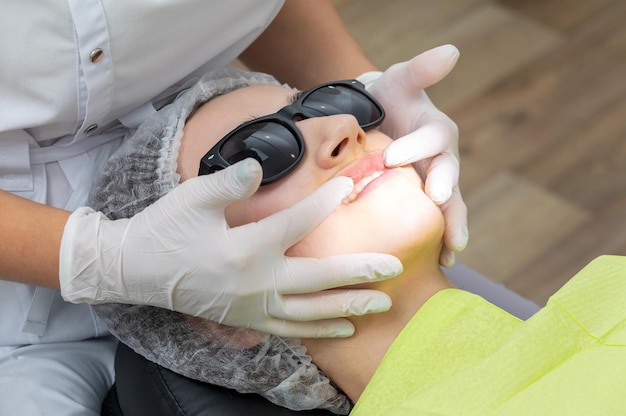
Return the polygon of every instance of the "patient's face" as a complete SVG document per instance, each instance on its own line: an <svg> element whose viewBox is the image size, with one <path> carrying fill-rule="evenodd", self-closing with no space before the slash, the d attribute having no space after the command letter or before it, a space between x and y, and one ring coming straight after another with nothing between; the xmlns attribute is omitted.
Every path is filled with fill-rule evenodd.
<svg viewBox="0 0 626 416"><path fill-rule="evenodd" d="M311 193L328 180L337 176L348 176L357 182L353 194L316 229L287 252L289 256L320 257L337 254L364 252L381 252L394 254L405 261L415 249L432 256L437 263L443 229L443 221L440 209L424 194L422 181L411 166L391 169L383 168L382 151L392 142L389 137L374 129L363 131L352 115L337 115L303 120L296 123L304 138L306 148L304 157L296 169L283 179L260 188L251 198L229 205L226 214L229 225L234 226L257 221L292 205ZM240 89L213 99L205 104L187 121L178 159L179 172L182 180L196 176L201 157L228 132L243 122L277 111L289 103L293 90L278 86L260 85Z"/></svg>

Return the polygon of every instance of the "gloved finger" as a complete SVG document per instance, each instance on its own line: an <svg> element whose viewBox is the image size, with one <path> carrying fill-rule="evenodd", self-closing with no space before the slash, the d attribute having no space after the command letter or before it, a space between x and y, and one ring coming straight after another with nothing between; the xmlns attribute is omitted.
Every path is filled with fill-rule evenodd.
<svg viewBox="0 0 626 416"><path fill-rule="evenodd" d="M253 329L283 337L298 338L335 338L348 337L354 334L354 326L350 321L344 318L339 318L335 319L303 322L276 319L268 320L253 327Z"/></svg>
<svg viewBox="0 0 626 416"><path fill-rule="evenodd" d="M362 315L387 311L391 306L391 300L388 295L380 291L365 289L332 289L307 294L295 295L287 295L282 297L282 304L280 308L272 303L268 311L269 315L276 318L298 321L308 321Z"/></svg>
<svg viewBox="0 0 626 416"><path fill-rule="evenodd" d="M459 56L459 51L454 45L443 45L421 53L408 61L393 65L384 72L382 76L385 82L380 84L380 87L390 89L390 94L392 94L397 90L401 90L402 94L414 94L442 80L455 66Z"/></svg>
<svg viewBox="0 0 626 416"><path fill-rule="evenodd" d="M467 245L469 237L467 222L467 208L463 200L458 186L455 186L451 196L447 202L441 205L445 223L444 236L444 244L452 250L458 252L463 250Z"/></svg>
<svg viewBox="0 0 626 416"><path fill-rule="evenodd" d="M453 188L458 184L460 165L458 159L449 153L442 153L431 159L429 165L425 185L425 192L436 204L440 205L444 203L449 199L453 192Z"/></svg>
<svg viewBox="0 0 626 416"><path fill-rule="evenodd" d="M447 268L451 267L455 264L456 256L455 252L446 246L444 245L441 250L439 260L439 264L444 267L448 267Z"/></svg>
<svg viewBox="0 0 626 416"><path fill-rule="evenodd" d="M246 198L253 194L258 188L262 179L262 169L260 164L253 158L248 158L226 168L209 175L205 175L190 179L181 184L179 188L186 187L186 191L202 205L219 208L223 208L235 201Z"/></svg>
<svg viewBox="0 0 626 416"><path fill-rule="evenodd" d="M361 283L385 280L396 276L402 272L402 264L396 257L388 254L372 253L359 253L333 256L320 259L285 257L285 265L287 272L279 278L275 278L274 285L278 294L283 295L308 293Z"/></svg>
<svg viewBox="0 0 626 416"><path fill-rule="evenodd" d="M456 149L458 138L458 130L456 124L444 115L433 118L416 130L408 134L393 141L384 151L385 166L392 167L404 165L435 156L449 149Z"/></svg>
<svg viewBox="0 0 626 416"><path fill-rule="evenodd" d="M292 246L313 230L337 208L341 202L353 189L353 182L347 177L338 177L330 180L324 184L314 192L292 206L250 225L260 228L254 233L265 237L258 243L267 244L273 242L279 242L283 251Z"/></svg>

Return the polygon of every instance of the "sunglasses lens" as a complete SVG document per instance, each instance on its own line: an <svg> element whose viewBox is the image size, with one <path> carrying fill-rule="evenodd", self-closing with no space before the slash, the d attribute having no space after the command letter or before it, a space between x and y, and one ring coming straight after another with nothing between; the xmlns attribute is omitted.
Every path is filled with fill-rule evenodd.
<svg viewBox="0 0 626 416"><path fill-rule="evenodd" d="M261 163L263 170L263 179L268 179L290 170L297 162L302 152L299 142L291 131L285 126L276 122L260 122L251 124L240 129L224 143L220 150L221 157L231 165L249 157L253 157Z"/></svg>
<svg viewBox="0 0 626 416"><path fill-rule="evenodd" d="M341 114L353 114L357 119L360 126L367 126L373 124L378 121L383 116L379 109L368 97L357 90L345 86L337 85L335 86L326 86L318 89L309 94L303 101L302 105L318 116L323 116Z"/></svg>

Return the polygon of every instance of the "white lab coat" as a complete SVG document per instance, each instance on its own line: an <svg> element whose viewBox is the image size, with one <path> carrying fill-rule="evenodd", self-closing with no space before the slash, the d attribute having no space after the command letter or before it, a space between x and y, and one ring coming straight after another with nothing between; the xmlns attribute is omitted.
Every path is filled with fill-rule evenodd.
<svg viewBox="0 0 626 416"><path fill-rule="evenodd" d="M0 188L42 203L72 210L84 204L94 174L132 129L207 70L230 64L267 26L282 6L283 0L159 0L13 0L0 3L0 179ZM86 382L84 374L74 378L67 375L68 367L56 353L65 357L84 344L89 351L82 353L101 363L76 365L75 373L94 371L96 379L102 378L93 391L110 384L112 371L112 351L114 343L96 342L97 348L83 341L108 334L87 305L75 305L64 302L57 291L0 280L0 414L37 414L37 410L14 407L29 396L48 414L70 414L66 394L48 395L36 390L51 388L66 392L75 391L77 379ZM46 387L27 382L33 377L58 379ZM93 407L94 394L84 394L89 402L77 414L88 414L85 409ZM46 364L36 365L43 355L51 360ZM18 356L23 364L16 365ZM55 405L59 397L66 397Z"/></svg>

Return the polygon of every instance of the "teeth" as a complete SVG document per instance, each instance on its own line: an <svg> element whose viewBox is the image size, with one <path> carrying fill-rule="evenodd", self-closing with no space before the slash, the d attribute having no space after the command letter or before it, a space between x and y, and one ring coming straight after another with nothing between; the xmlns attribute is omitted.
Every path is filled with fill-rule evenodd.
<svg viewBox="0 0 626 416"><path fill-rule="evenodd" d="M381 176L385 172L381 171L377 171L362 179L355 185L351 194L347 198L348 203L352 202L356 200L361 191L370 183L377 178Z"/></svg>

